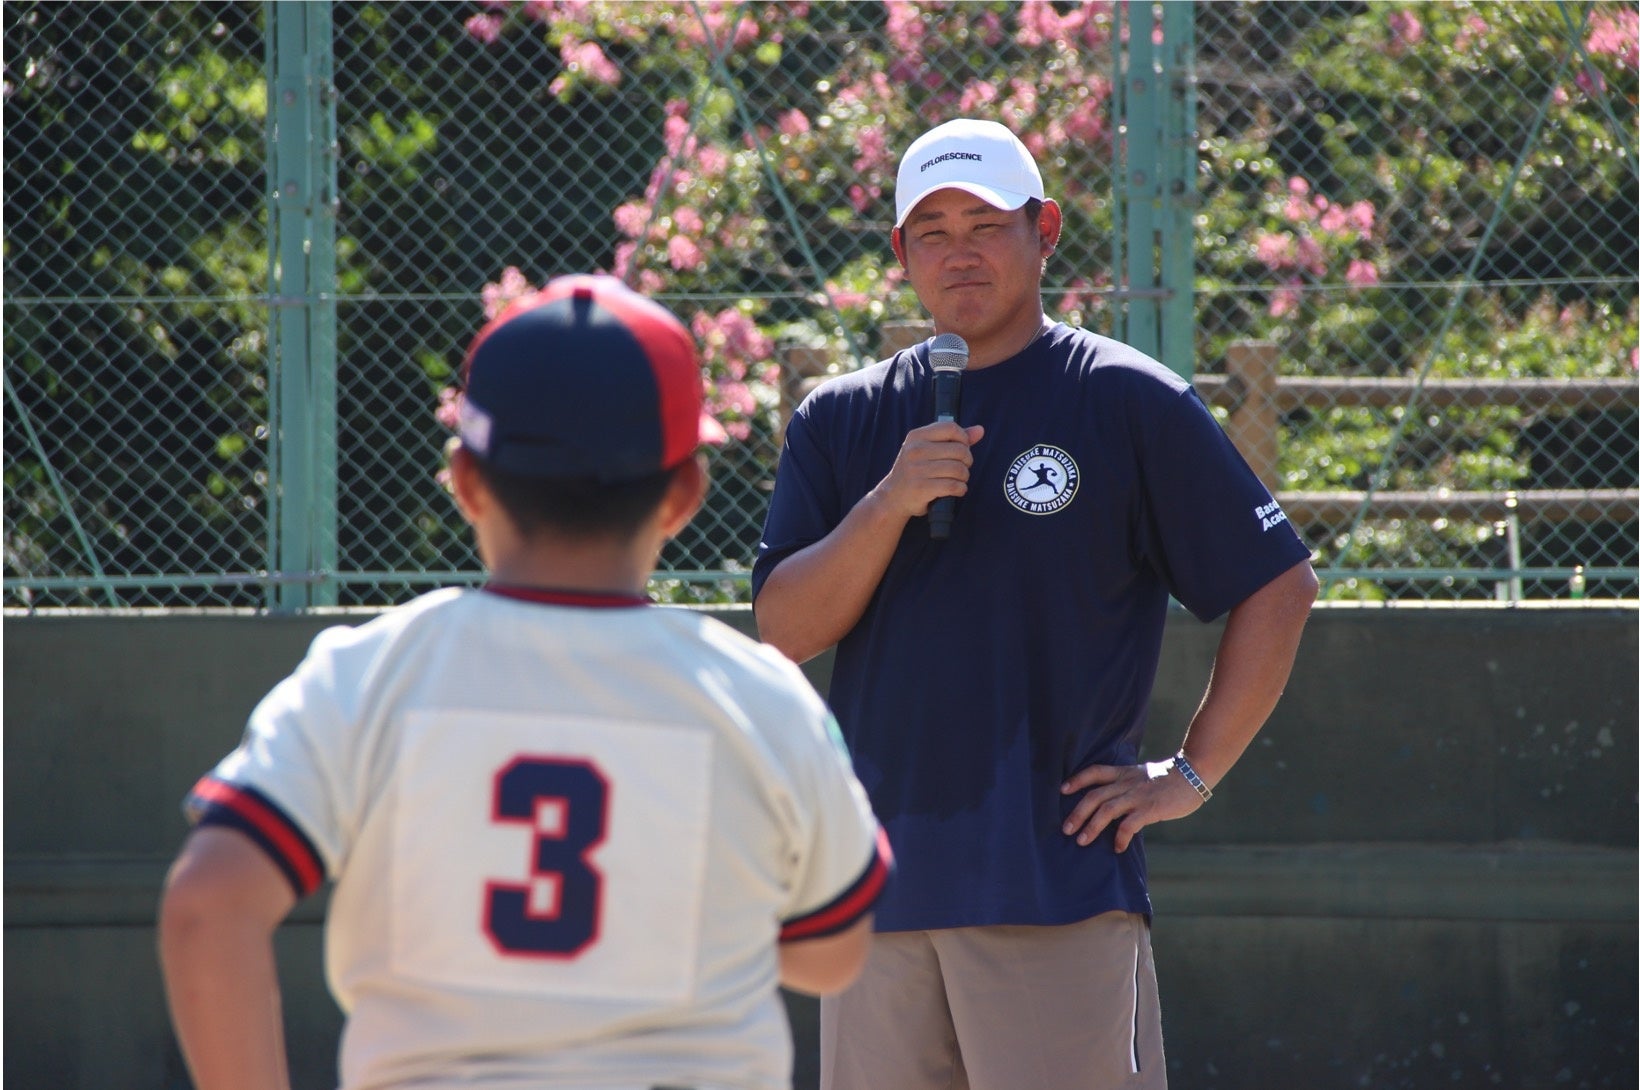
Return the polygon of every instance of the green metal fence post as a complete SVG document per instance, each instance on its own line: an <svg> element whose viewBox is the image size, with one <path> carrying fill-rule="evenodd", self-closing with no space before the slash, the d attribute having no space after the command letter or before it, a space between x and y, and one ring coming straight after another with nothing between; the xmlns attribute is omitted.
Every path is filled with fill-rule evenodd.
<svg viewBox="0 0 1640 1090"><path fill-rule="evenodd" d="M311 126L309 166L313 197L309 206L309 304L307 308L310 345L308 358L313 378L313 418L317 443L313 465L313 557L309 568L321 574L309 597L312 605L336 605L339 589L335 574L339 565L338 523L337 324L336 229L339 206L337 171L339 152L331 0L310 0L304 6L308 14L308 37L314 81L309 101Z"/></svg>
<svg viewBox="0 0 1640 1090"><path fill-rule="evenodd" d="M1123 156L1122 193L1116 198L1126 206L1126 229L1123 339L1135 348L1152 356L1159 355L1156 252L1158 164L1158 142L1161 114L1153 35L1156 17L1153 3L1128 5L1130 24L1126 49L1126 64L1121 74L1126 112L1121 121Z"/></svg>
<svg viewBox="0 0 1640 1090"><path fill-rule="evenodd" d="M1160 286L1166 290L1160 304L1160 361L1186 379L1193 377L1195 346L1194 283L1194 216L1199 203L1197 188L1196 84L1194 72L1194 4L1188 0L1174 0L1163 5L1163 45L1159 78L1163 100L1163 136L1160 158L1161 176L1159 180Z"/></svg>
<svg viewBox="0 0 1640 1090"><path fill-rule="evenodd" d="M267 6L273 52L269 69L273 103L269 151L270 353L270 507L271 607L293 611L335 599L335 586L313 581L336 567L335 286L335 105L331 82L331 24L329 0L301 4L271 3Z"/></svg>

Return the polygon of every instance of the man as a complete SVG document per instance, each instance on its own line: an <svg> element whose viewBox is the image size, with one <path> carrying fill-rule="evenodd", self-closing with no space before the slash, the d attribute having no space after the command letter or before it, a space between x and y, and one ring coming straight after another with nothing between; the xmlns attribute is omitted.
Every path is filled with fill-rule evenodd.
<svg viewBox="0 0 1640 1090"><path fill-rule="evenodd" d="M1141 828L1197 811L1244 750L1279 699L1317 586L1306 548L1285 522L1266 523L1254 511L1273 502L1185 381L1122 343L1044 320L1039 285L1062 223L1027 149L1001 124L964 119L938 126L910 146L899 167L893 249L939 334L956 334L969 346L959 421L934 422L929 346L918 346L818 388L791 418L753 582L760 635L799 662L837 645L830 698L876 811L896 848L897 883L877 908L878 938L860 981L821 1005L823 1090L968 1088L990 1090L1166 1086ZM1170 593L1203 620L1229 613L1210 685L1172 762L1138 761ZM958 497L948 540L931 538L925 514L938 497Z"/></svg>
<svg viewBox="0 0 1640 1090"><path fill-rule="evenodd" d="M515 303L479 332L468 354L451 481L491 579L483 589L435 591L359 627L322 632L297 670L258 704L240 747L197 783L188 803L196 824L166 882L160 921L161 954L173 1019L198 1090L286 1088L272 933L298 899L334 878L326 941L329 982L347 1016L340 1066L342 1087L766 1090L790 1086L791 1044L777 983L818 994L842 988L857 972L870 941L870 911L887 876L888 852L822 702L790 661L696 612L651 607L642 593L662 547L697 511L708 483L701 457L702 385L693 340L671 313L607 277L572 276Z"/></svg>

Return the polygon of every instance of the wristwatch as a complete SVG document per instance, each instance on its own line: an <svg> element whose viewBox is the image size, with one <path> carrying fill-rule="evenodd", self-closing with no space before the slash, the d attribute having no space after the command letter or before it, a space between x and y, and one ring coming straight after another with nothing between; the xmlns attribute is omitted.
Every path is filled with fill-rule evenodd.
<svg viewBox="0 0 1640 1090"><path fill-rule="evenodd" d="M1213 793L1195 771L1181 749L1172 760L1172 765L1196 791L1204 801L1211 799Z"/></svg>
<svg viewBox="0 0 1640 1090"><path fill-rule="evenodd" d="M1211 799L1213 792L1208 788L1195 771L1181 750L1173 757L1159 762L1150 762L1144 765L1149 779L1159 779L1170 771L1176 770L1199 795L1205 801Z"/></svg>

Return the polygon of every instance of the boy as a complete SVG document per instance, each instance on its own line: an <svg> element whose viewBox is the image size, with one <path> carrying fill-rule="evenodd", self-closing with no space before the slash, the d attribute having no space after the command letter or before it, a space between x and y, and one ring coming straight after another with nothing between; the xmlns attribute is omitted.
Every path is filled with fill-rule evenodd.
<svg viewBox="0 0 1640 1090"><path fill-rule="evenodd" d="M692 611L653 608L641 594L662 547L696 512L707 488L701 443L701 378L691 337L671 313L607 277L571 276L515 303L477 334L464 364L459 436L450 456L453 491L491 578L483 588L431 592L362 626L322 632L297 670L261 701L238 748L195 785L187 806L196 824L165 884L159 942L173 1020L198 1089L286 1087L272 933L298 899L333 878L326 939L328 980L347 1016L340 1061L342 1087L762 1090L790 1085L790 1039L776 985L822 994L844 988L862 965L889 853L823 704L789 660Z"/></svg>

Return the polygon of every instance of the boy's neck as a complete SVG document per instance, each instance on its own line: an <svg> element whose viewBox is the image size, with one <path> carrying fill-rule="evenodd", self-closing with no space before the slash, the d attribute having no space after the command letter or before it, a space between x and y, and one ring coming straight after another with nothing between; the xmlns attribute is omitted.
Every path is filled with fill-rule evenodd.
<svg viewBox="0 0 1640 1090"><path fill-rule="evenodd" d="M570 542L557 540L549 542L536 541L503 555L486 558L491 581L506 586L592 593L643 595L657 558L634 543L626 550L613 546L608 541Z"/></svg>

